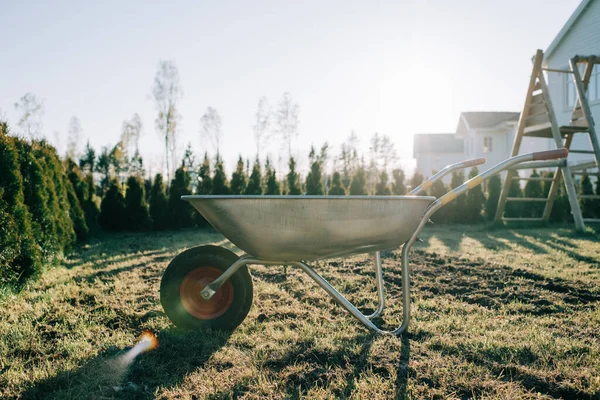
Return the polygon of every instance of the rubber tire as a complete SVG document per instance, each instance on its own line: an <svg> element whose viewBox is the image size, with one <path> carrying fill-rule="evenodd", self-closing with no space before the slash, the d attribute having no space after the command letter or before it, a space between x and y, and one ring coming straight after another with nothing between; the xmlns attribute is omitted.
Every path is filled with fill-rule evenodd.
<svg viewBox="0 0 600 400"><path fill-rule="evenodd" d="M232 330L242 323L251 308L253 297L253 285L247 266L241 266L230 279L232 284L234 297L231 304L225 313L213 319L200 319L190 314L182 305L180 294L180 287L187 274L200 266L208 266L218 268L223 272L240 258L229 250L216 246L207 245L191 248L177 255L169 264L162 277L160 288L160 302L169 319L179 328L186 329L211 328L211 329Z"/></svg>

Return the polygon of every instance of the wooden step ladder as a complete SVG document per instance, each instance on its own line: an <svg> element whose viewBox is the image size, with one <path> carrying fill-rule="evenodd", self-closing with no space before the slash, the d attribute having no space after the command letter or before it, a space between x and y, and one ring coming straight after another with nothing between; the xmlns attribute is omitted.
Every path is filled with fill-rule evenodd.
<svg viewBox="0 0 600 400"><path fill-rule="evenodd" d="M585 230L585 222L600 222L600 220L589 218L583 218L576 189L574 176L582 170L597 168L600 164L600 147L586 93L594 65L600 63L600 57L594 56L587 57L575 56L570 61L570 70L559 70L543 68L543 52L539 49L533 59L533 68L525 101L518 123L511 156L518 156L523 136L553 139L557 148L570 148L574 134L581 133L589 134L591 149L582 149L570 150L571 153L592 154L594 159L576 163L569 163L565 160L523 163L516 169L526 169L556 167L553 178L517 178L521 180L552 180L551 186L547 198L508 198L509 187L514 178L512 173L507 173L505 178L497 208L495 221L548 221L558 192L559 185L564 181L567 194L575 224L577 230ZM543 72L544 70L572 74L577 95L569 125L562 126L558 125ZM528 201L545 202L545 207L541 218L508 218L503 216L507 201ZM586 66L582 77L579 70L580 63ZM590 195L586 197L600 198L600 196ZM596 171L597 179L600 179L600 174Z"/></svg>

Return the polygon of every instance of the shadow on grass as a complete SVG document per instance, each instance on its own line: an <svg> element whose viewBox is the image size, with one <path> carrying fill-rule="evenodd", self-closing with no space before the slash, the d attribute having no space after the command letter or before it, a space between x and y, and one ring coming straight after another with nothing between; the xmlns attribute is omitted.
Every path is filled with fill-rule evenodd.
<svg viewBox="0 0 600 400"><path fill-rule="evenodd" d="M203 366L215 352L225 345L229 337L227 332L204 330L185 332L174 329L169 329L158 334L159 348L141 356L129 365L123 364L120 360L126 350L110 349L105 351L73 371L66 371L38 383L24 392L22 399L103 398L148 399L154 397L155 391L162 387L171 387L180 384L187 374Z"/></svg>
<svg viewBox="0 0 600 400"><path fill-rule="evenodd" d="M571 400L599 399L600 392L592 394L575 387L566 385L559 379L550 379L535 374L535 368L531 368L538 360L538 355L528 349L517 350L509 348L498 348L492 351L485 349L475 349L471 346L466 346L461 344L453 345L438 343L433 343L429 348L446 356L450 356L465 360L489 371L489 374L504 382L518 382L529 391L555 398ZM475 392L484 392L483 388L462 388L458 387L456 391L460 398L471 398Z"/></svg>
<svg viewBox="0 0 600 400"><path fill-rule="evenodd" d="M77 247L67 258L65 264L67 268L75 268L91 262L94 269L102 268L111 264L120 263L142 256L149 256L160 253L174 252L200 245L218 242L221 246L232 249L231 242L225 240L221 234L210 228L194 228L175 231L167 231L124 233L104 233Z"/></svg>

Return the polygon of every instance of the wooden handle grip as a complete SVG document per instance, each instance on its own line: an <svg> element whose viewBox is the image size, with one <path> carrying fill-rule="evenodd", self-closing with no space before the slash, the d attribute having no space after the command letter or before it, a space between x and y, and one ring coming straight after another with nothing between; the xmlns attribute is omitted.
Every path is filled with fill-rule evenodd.
<svg viewBox="0 0 600 400"><path fill-rule="evenodd" d="M535 161L542 160L550 160L555 159L566 158L568 155L568 151L565 147L560 149L538 152L533 153L533 158Z"/></svg>
<svg viewBox="0 0 600 400"><path fill-rule="evenodd" d="M486 158L476 158L478 159L474 159L463 161L462 164L465 168L474 166L478 165L483 164L487 161Z"/></svg>

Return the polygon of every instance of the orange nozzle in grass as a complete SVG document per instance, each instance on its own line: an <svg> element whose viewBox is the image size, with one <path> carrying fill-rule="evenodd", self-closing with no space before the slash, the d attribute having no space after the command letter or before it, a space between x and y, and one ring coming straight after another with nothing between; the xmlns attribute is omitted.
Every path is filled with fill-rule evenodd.
<svg viewBox="0 0 600 400"><path fill-rule="evenodd" d="M132 362L139 354L152 350L158 347L158 341L156 337L153 333L148 330L145 330L140 337L138 341L135 346L130 349L122 358L128 363Z"/></svg>

